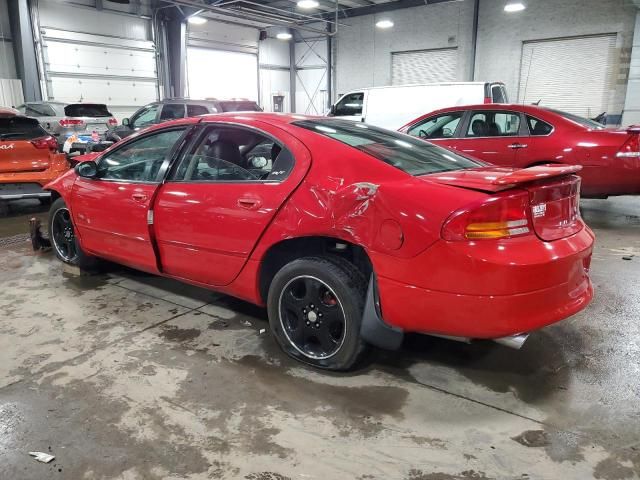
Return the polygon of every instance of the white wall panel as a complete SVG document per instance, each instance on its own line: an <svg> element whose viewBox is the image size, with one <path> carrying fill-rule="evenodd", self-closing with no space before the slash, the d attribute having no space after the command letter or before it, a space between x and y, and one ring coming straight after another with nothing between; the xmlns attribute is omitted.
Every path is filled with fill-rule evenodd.
<svg viewBox="0 0 640 480"><path fill-rule="evenodd" d="M22 85L21 81L18 79L4 79L0 78L0 107L4 106L11 107L18 106L23 103L24 99Z"/></svg>
<svg viewBox="0 0 640 480"><path fill-rule="evenodd" d="M232 25L220 22L210 21L202 25L188 25L188 42L190 46L249 53L258 53L258 41L259 31L257 28Z"/></svg>
<svg viewBox="0 0 640 480"><path fill-rule="evenodd" d="M628 82L626 96L622 121L622 125L640 124L640 9L636 14L635 31L632 50L630 56L629 80Z"/></svg>
<svg viewBox="0 0 640 480"><path fill-rule="evenodd" d="M0 0L0 78L10 79L17 78L13 49L13 45L11 41L11 34L9 21L7 0Z"/></svg>
<svg viewBox="0 0 640 480"><path fill-rule="evenodd" d="M260 69L260 104L265 111L273 111L273 95L280 95L284 96L284 112L290 112L290 72L287 70L276 70Z"/></svg>
<svg viewBox="0 0 640 480"><path fill-rule="evenodd" d="M187 73L189 96L193 98L245 98L258 101L258 74L257 55L237 52L233 52L193 47L187 47Z"/></svg>
<svg viewBox="0 0 640 480"><path fill-rule="evenodd" d="M290 63L290 43L276 39L268 38L266 40L260 41L258 46L259 52L259 64L264 65L279 66L288 68Z"/></svg>

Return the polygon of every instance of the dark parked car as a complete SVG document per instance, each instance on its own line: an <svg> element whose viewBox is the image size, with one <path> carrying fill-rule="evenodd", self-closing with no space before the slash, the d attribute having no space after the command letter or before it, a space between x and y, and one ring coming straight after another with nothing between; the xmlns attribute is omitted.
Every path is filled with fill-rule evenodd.
<svg viewBox="0 0 640 480"><path fill-rule="evenodd" d="M139 130L149 126L171 120L213 113L244 111L258 111L262 110L256 102L250 100L240 99L221 100L217 99L197 100L177 98L173 99L167 99L149 104L139 109L129 118L124 118L121 125L112 130L108 139L117 140L124 138Z"/></svg>

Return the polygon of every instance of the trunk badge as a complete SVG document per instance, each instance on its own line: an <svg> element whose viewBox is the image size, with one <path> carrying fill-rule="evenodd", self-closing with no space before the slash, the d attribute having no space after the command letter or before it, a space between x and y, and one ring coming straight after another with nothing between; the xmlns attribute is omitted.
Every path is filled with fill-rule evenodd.
<svg viewBox="0 0 640 480"><path fill-rule="evenodd" d="M539 218L545 216L546 212L546 208L547 206L548 205L544 204L533 205L532 210L534 218Z"/></svg>
<svg viewBox="0 0 640 480"><path fill-rule="evenodd" d="M13 144L4 145L0 145L0 149L5 150L13 149L15 145L15 144L11 143Z"/></svg>

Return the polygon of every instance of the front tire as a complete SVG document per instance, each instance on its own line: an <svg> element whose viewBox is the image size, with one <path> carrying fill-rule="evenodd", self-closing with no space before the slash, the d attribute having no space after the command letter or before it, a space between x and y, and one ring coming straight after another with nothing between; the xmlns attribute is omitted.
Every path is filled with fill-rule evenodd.
<svg viewBox="0 0 640 480"><path fill-rule="evenodd" d="M49 236L53 250L58 258L65 263L79 267L82 269L89 269L96 266L96 261L95 257L87 255L82 249L75 234L75 230L70 212L66 204L62 198L59 198L52 203L49 214L48 226Z"/></svg>
<svg viewBox="0 0 640 480"><path fill-rule="evenodd" d="M365 344L359 335L366 291L366 279L353 264L340 258L322 257L305 257L291 262L278 271L270 285L267 304L271 331L282 349L291 357L319 368L334 370L347 370L353 367L364 349Z"/></svg>

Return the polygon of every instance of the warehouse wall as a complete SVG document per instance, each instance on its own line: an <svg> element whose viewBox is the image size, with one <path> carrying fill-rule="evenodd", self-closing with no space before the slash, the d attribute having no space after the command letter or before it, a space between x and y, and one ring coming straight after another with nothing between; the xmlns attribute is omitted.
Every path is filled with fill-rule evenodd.
<svg viewBox="0 0 640 480"><path fill-rule="evenodd" d="M624 112L622 120L622 125L640 124L640 8L636 14L635 29L632 51L630 57L630 62L629 79L627 89Z"/></svg>
<svg viewBox="0 0 640 480"><path fill-rule="evenodd" d="M259 56L260 104L265 111L274 111L273 96L284 96L283 112L290 112L290 44L274 38L267 38L266 40L259 42Z"/></svg>
<svg viewBox="0 0 640 480"><path fill-rule="evenodd" d="M391 53L396 52L454 47L458 47L458 65L457 80L468 80L471 37L471 28L473 17L473 2L469 0L444 3L393 11L384 14L360 16L341 20L350 27L340 27L337 37L336 76L336 93L341 94L351 89L372 86L382 86L391 84ZM394 21L395 26L387 30L382 30L375 27L375 22L382 18L388 18Z"/></svg>
<svg viewBox="0 0 640 480"><path fill-rule="evenodd" d="M0 0L0 78L17 78L14 60L13 46L11 40L12 35L10 29L7 0Z"/></svg>
<svg viewBox="0 0 640 480"><path fill-rule="evenodd" d="M608 109L609 113L620 113L623 108L629 68L629 59L633 36L635 18L637 9L627 0L539 0L526 2L528 8L522 12L507 14L503 9L505 2L501 0L481 0L478 35L476 69L476 79L505 81L511 100L517 100L522 46L523 41L598 34L617 33L616 51L618 59L615 82L616 87Z"/></svg>

